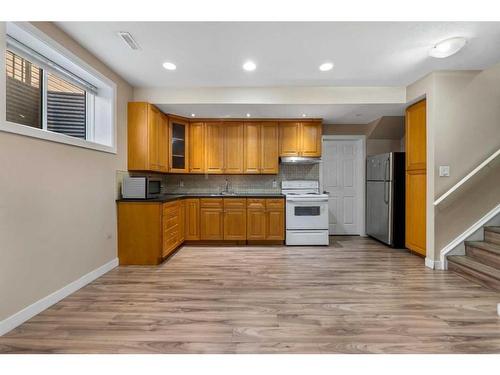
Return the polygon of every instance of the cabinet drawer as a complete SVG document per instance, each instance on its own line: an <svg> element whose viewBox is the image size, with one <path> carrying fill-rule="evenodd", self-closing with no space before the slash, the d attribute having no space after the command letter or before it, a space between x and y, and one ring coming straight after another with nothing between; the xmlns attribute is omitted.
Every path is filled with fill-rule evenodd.
<svg viewBox="0 0 500 375"><path fill-rule="evenodd" d="M269 209L283 209L284 207L284 199L280 198L278 199L266 199L266 208Z"/></svg>
<svg viewBox="0 0 500 375"><path fill-rule="evenodd" d="M247 208L250 209L265 209L266 205L266 203L265 199L261 199L249 198L247 200Z"/></svg>
<svg viewBox="0 0 500 375"><path fill-rule="evenodd" d="M221 198L201 198L200 201L200 207L203 208L218 208L222 209L223 207L223 199Z"/></svg>
<svg viewBox="0 0 500 375"><path fill-rule="evenodd" d="M163 222L164 224L164 230L168 230L179 224L179 216L177 215L175 216L169 217L165 217Z"/></svg>
<svg viewBox="0 0 500 375"><path fill-rule="evenodd" d="M246 207L246 198L224 198L223 201L224 205L224 209L245 209Z"/></svg>
<svg viewBox="0 0 500 375"><path fill-rule="evenodd" d="M179 214L179 210L180 208L179 201L173 201L175 202L171 202L165 203L163 205L163 215L165 218L169 218L180 215Z"/></svg>

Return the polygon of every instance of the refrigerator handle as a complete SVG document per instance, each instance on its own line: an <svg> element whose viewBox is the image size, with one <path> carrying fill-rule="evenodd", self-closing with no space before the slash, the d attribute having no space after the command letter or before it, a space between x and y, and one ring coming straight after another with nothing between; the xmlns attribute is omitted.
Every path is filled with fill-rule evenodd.
<svg viewBox="0 0 500 375"><path fill-rule="evenodd" d="M390 172L389 167L389 163L390 159L386 159L384 163L384 203L387 204L389 203L389 198L390 200L389 193L389 185L388 176Z"/></svg>

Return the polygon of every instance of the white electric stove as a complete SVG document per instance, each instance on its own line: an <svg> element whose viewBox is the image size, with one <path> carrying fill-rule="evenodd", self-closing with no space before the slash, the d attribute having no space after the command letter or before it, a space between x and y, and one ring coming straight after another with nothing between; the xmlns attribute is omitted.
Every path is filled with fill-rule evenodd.
<svg viewBox="0 0 500 375"><path fill-rule="evenodd" d="M293 180L293 181L282 181L282 192L286 197L286 245L329 245L328 220L328 195L319 193L319 182L314 180Z"/></svg>

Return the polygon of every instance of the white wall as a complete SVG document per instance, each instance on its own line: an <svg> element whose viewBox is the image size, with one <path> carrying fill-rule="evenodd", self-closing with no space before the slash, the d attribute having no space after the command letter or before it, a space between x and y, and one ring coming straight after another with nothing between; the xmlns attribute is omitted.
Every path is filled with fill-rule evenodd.
<svg viewBox="0 0 500 375"><path fill-rule="evenodd" d="M115 177L117 169L126 169L126 115L127 101L132 99L132 87L51 23L33 23L36 27L84 60L117 84L117 154L106 153L4 132L0 132L0 240L0 322L8 317L116 258L117 254L116 203ZM5 121L5 74L2 56L0 70L0 95L1 121ZM5 24L0 22L0 53L4 57L5 39Z"/></svg>

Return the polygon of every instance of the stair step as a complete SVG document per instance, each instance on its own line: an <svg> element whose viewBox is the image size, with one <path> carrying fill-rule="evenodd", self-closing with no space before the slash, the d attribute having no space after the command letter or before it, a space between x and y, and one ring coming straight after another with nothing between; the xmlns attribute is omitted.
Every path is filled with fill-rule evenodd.
<svg viewBox="0 0 500 375"><path fill-rule="evenodd" d="M500 245L500 227L496 226L492 226L494 227L485 227L484 230L485 241L492 243L494 243Z"/></svg>
<svg viewBox="0 0 500 375"><path fill-rule="evenodd" d="M496 290L500 290L500 270L482 263L468 256L455 256L447 256L448 264L448 269L472 281Z"/></svg>
<svg viewBox="0 0 500 375"><path fill-rule="evenodd" d="M486 265L496 268L500 270L500 245L493 243L482 241L465 241L465 254L469 257L474 259Z"/></svg>

